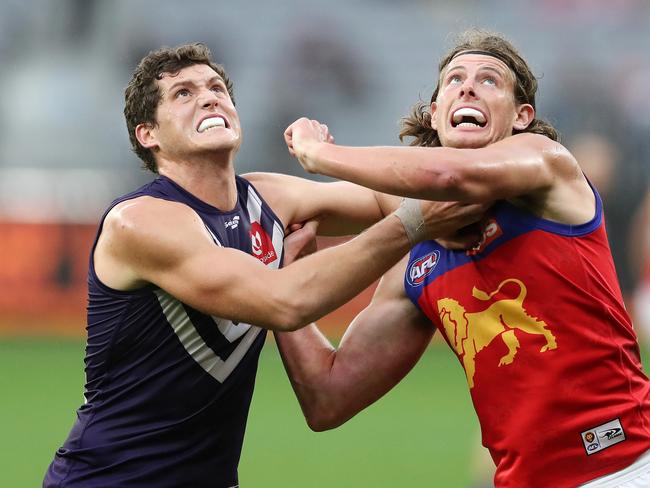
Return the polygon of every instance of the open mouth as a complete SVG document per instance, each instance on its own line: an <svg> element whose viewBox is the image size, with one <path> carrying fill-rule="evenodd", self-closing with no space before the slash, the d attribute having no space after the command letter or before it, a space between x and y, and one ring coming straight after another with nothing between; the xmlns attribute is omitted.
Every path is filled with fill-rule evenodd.
<svg viewBox="0 0 650 488"><path fill-rule="evenodd" d="M227 122L225 118L221 116L216 115L211 117L206 118L201 121L197 129L198 133L203 133L209 130L216 128L228 128Z"/></svg>
<svg viewBox="0 0 650 488"><path fill-rule="evenodd" d="M451 123L452 127L477 127L482 128L486 126L487 121L485 115L478 110L469 107L465 107L456 110L452 115Z"/></svg>

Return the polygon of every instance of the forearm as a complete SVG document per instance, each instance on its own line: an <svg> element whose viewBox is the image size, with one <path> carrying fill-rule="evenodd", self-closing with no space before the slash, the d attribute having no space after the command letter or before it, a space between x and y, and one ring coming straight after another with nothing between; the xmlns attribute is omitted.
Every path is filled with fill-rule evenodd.
<svg viewBox="0 0 650 488"><path fill-rule="evenodd" d="M395 206L383 206L384 199L380 202L372 190L344 181L322 183L277 173L252 173L245 176L256 188L287 227L293 224L301 224L307 221L316 220L320 222L319 235L340 236L357 234L380 220L393 210Z"/></svg>
<svg viewBox="0 0 650 488"><path fill-rule="evenodd" d="M433 332L431 327L422 323L421 317L414 318L413 305L394 306L395 301L387 303L380 299L379 303L374 302L357 317L349 327L336 350L313 324L299 331L275 334L285 367L307 422L311 429L318 431L336 428L381 397L403 378L419 359L430 340Z"/></svg>
<svg viewBox="0 0 650 488"><path fill-rule="evenodd" d="M403 278L407 257L385 274L378 286L371 302L351 323L336 350L313 324L297 332L276 334L283 361L307 421L313 430L323 430L337 427L382 396L404 377L412 368L420 357L430 341L433 331L427 319L417 310L406 296L403 289Z"/></svg>
<svg viewBox="0 0 650 488"><path fill-rule="evenodd" d="M314 324L297 331L275 333L276 338L285 368L308 425L313 431L322 431L336 428L341 425L385 394L407 372L390 366L384 375L381 366L377 365L372 369L375 360L381 360L381 348L373 350L366 349L373 346L373 341L362 340L365 344L365 350L360 349L354 344L348 346L341 344L341 350L334 348L328 340ZM398 363L386 358L386 362L394 366Z"/></svg>
<svg viewBox="0 0 650 488"><path fill-rule="evenodd" d="M286 371L307 422L312 430L319 431L331 428L342 423L335 418L341 405L338 394L332 388L332 376L334 363L336 359L336 350L315 325L311 324L303 329L292 332L276 332L275 336Z"/></svg>
<svg viewBox="0 0 650 488"><path fill-rule="evenodd" d="M348 147L322 143L315 143L310 145L301 157L307 168L317 173L352 182L381 192L415 198L434 200L454 200L464 195L458 185L454 160L458 157L454 150L438 148L402 147Z"/></svg>
<svg viewBox="0 0 650 488"><path fill-rule="evenodd" d="M378 279L410 249L411 244L408 239L403 225L397 217L389 216L360 235L345 243L319 252L302 259L290 266L279 271L271 291L272 300L285 310L278 310L278 317L287 317L285 330L292 330L319 318L343 304Z"/></svg>
<svg viewBox="0 0 650 488"><path fill-rule="evenodd" d="M233 249L217 247L206 241L197 243L197 250L183 247L183 258L172 261L172 265L155 261L141 275L183 302L205 313L234 321L248 323L274 330L284 331L297 329L327 314L355 296L375 281L407 252L411 245L404 226L396 212L353 239L343 244L329 248L299 260L291 266L277 270L263 265L260 261ZM420 238L434 237L440 225L429 222Z"/></svg>

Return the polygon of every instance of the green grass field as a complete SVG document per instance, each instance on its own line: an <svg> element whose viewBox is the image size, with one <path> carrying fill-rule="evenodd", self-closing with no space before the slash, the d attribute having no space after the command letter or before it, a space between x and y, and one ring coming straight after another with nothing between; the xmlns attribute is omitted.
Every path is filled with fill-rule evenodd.
<svg viewBox="0 0 650 488"><path fill-rule="evenodd" d="M462 488L469 486L471 453L478 440L478 427L472 409L461 368L446 347L436 345L431 347L411 374L387 396L337 430L315 434L307 428L286 376L274 343L268 343L263 351L240 466L240 481L243 488L307 487L373 487L420 486ZM83 367L83 342L63 339L6 339L0 341L0 415L4 454L0 478L0 487L17 488L40 486L43 474L55 450L65 438L74 418L74 410L82 403Z"/></svg>

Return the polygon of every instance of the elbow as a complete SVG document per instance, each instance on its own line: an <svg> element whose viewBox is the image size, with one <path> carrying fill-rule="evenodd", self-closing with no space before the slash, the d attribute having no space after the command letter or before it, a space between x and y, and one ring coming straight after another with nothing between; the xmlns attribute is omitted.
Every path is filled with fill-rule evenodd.
<svg viewBox="0 0 650 488"><path fill-rule="evenodd" d="M331 392L326 396L320 396L320 398L308 403L306 402L301 402L303 413L308 426L313 432L321 432L334 429L342 425L355 415L359 410L347 401L346 395L339 394L334 396ZM320 390L321 394L324 390Z"/></svg>
<svg viewBox="0 0 650 488"><path fill-rule="evenodd" d="M339 426L341 424L336 424L325 422L318 420L313 420L307 419L307 424L311 431L316 432L324 432L328 430L331 430Z"/></svg>
<svg viewBox="0 0 650 488"><path fill-rule="evenodd" d="M284 329L287 331L294 331L303 328L318 318L314 316L313 311L308 308L305 302L301 302L299 301L291 306L287 311L287 319L284 324Z"/></svg>
<svg viewBox="0 0 650 488"><path fill-rule="evenodd" d="M430 183L429 191L434 191L442 197L441 200L453 200L460 199L465 193L463 190L464 182L463 178L459 171L455 169L451 169L436 175L436 181ZM422 191L426 191L425 187Z"/></svg>
<svg viewBox="0 0 650 488"><path fill-rule="evenodd" d="M424 179L420 190L423 195L422 199L430 200L449 201L460 201L468 203L478 203L493 200L493 190L489 188L481 181L477 181L468 174L464 172L462 168L454 168L437 174L435 177L428 180Z"/></svg>
<svg viewBox="0 0 650 488"><path fill-rule="evenodd" d="M444 201L445 200L456 200L463 192L463 175L455 168L442 170L435 168L424 169L414 181L402 182L403 187L408 184L409 191L407 196L424 200Z"/></svg>
<svg viewBox="0 0 650 488"><path fill-rule="evenodd" d="M345 423L350 417L343 416L340 412L335 412L331 411L325 412L304 412L307 424L310 429L315 432L322 432L334 429Z"/></svg>
<svg viewBox="0 0 650 488"><path fill-rule="evenodd" d="M278 297L271 302L271 306L267 317L267 321L266 325L269 329L280 332L288 332L297 330L309 324L314 320L306 301L299 299L299 294L295 294L297 298Z"/></svg>

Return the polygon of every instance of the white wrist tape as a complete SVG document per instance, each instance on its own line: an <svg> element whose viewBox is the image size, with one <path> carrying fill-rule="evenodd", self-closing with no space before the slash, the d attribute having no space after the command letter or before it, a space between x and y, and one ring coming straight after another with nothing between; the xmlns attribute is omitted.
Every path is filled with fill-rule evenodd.
<svg viewBox="0 0 650 488"><path fill-rule="evenodd" d="M425 224L419 200L408 198L403 198L397 210L395 210L394 215L398 217L405 229L408 238L411 244L413 245L423 240L424 224Z"/></svg>

